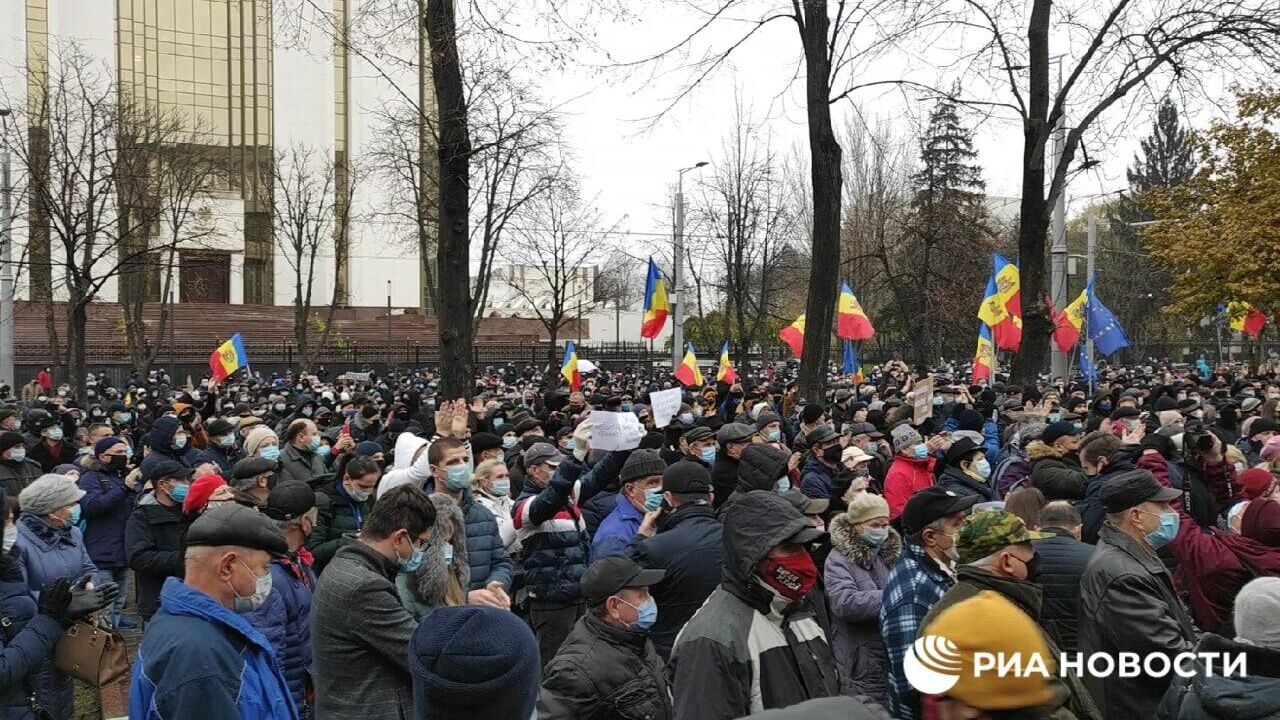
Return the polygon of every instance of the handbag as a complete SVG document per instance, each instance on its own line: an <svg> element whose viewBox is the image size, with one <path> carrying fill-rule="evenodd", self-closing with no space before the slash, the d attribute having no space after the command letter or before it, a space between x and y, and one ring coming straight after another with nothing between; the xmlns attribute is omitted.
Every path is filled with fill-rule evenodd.
<svg viewBox="0 0 1280 720"><path fill-rule="evenodd" d="M57 669L62 673L98 688L109 685L132 672L125 641L119 633L99 627L91 622L76 620L63 634L56 644L54 651L54 662Z"/></svg>

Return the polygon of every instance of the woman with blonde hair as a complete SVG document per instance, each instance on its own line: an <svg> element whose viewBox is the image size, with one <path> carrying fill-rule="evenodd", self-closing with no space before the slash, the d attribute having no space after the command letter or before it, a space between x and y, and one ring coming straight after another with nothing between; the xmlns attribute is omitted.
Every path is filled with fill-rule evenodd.
<svg viewBox="0 0 1280 720"><path fill-rule="evenodd" d="M514 504L510 492L510 479L508 467L501 460L491 459L482 462L476 467L471 479L471 489L475 500L491 512L497 522L501 539L509 554L514 555L521 547L517 538L511 511Z"/></svg>

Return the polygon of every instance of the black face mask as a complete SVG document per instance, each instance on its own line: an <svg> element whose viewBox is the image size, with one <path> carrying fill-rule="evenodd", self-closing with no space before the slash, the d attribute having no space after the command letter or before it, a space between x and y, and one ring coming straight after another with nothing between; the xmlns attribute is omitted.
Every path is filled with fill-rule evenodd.
<svg viewBox="0 0 1280 720"><path fill-rule="evenodd" d="M109 457L106 467L110 470L117 473L121 472L126 469L128 458L122 454Z"/></svg>
<svg viewBox="0 0 1280 720"><path fill-rule="evenodd" d="M1026 580L1032 583L1038 583L1040 575L1040 557L1038 553L1029 561L1023 561L1026 568L1027 575Z"/></svg>
<svg viewBox="0 0 1280 720"><path fill-rule="evenodd" d="M841 458L843 450L840 445L833 445L833 446L826 448L822 451L822 458L829 463L838 463Z"/></svg>

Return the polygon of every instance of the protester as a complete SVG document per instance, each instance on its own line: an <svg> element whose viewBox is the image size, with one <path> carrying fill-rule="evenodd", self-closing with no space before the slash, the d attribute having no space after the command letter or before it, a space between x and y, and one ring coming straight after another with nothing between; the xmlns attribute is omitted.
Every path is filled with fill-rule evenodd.
<svg viewBox="0 0 1280 720"><path fill-rule="evenodd" d="M1046 504L1039 514L1039 530L1049 537L1032 541L1039 561L1039 575L1034 580L1042 587L1044 599L1040 622L1065 652L1074 652L1078 649L1079 599L1081 581L1086 567L1094 552L1094 546L1081 542L1082 520L1072 505L1064 500Z"/></svg>
<svg viewBox="0 0 1280 720"><path fill-rule="evenodd" d="M807 496L822 499L831 499L832 488L843 450L839 436L829 425L821 425L806 434L806 444L809 449L809 456L801 473L800 489ZM837 498L841 492L836 492Z"/></svg>
<svg viewBox="0 0 1280 720"><path fill-rule="evenodd" d="M575 720L579 718L636 717L666 720L672 717L671 702L662 661L648 636L661 611L648 589L664 579L665 571L644 569L626 557L608 556L594 561L581 578L581 589L588 610L578 621L544 672L537 713L540 720Z"/></svg>
<svg viewBox="0 0 1280 720"><path fill-rule="evenodd" d="M322 448L321 437L315 423L308 419L297 419L290 423L280 439L283 445L279 458L279 470L282 479L288 479L309 484L313 479L327 474L328 470L323 456L328 452Z"/></svg>
<svg viewBox="0 0 1280 720"><path fill-rule="evenodd" d="M1079 500L1085 497L1086 478L1078 457L1082 433L1081 428L1072 421L1062 420L1048 424L1040 439L1027 445L1027 455L1031 465L1030 484L1043 492L1047 500Z"/></svg>
<svg viewBox="0 0 1280 720"><path fill-rule="evenodd" d="M466 589L469 577L469 569L463 515L457 504L450 497L437 493L429 496L436 511L435 521L429 532L429 538L422 548L424 561L415 571L401 570L396 577L396 589L402 605L419 621L441 607L462 605L467 603ZM500 608L500 603L490 601L483 603Z"/></svg>
<svg viewBox="0 0 1280 720"><path fill-rule="evenodd" d="M278 463L259 456L245 458L237 462L233 468L230 483L231 488L238 494L252 500L255 506L260 509L266 502L280 475L277 473Z"/></svg>
<svg viewBox="0 0 1280 720"><path fill-rule="evenodd" d="M127 629L135 627L133 621L121 615L124 600L128 594L129 571L125 554L125 536L127 521L133 509L136 497L136 490L124 480L128 462L127 445L123 439L111 436L99 440L93 445L94 453L90 468L76 482L85 495L80 499L81 513L85 521L83 536L90 557L102 576L108 577L119 586L120 592L111 614L112 627Z"/></svg>
<svg viewBox="0 0 1280 720"><path fill-rule="evenodd" d="M307 547L314 555L316 573L320 575L339 549L351 541L347 534L357 533L362 529L364 520L371 512L375 505L372 498L382 472L374 460L360 456L349 456L337 467L332 485L317 489L317 506L319 510L315 529L307 542Z"/></svg>
<svg viewBox="0 0 1280 720"><path fill-rule="evenodd" d="M163 416L156 419L148 436L149 453L140 465L145 475L158 463L170 462L189 467L193 464L193 452L188 443L188 434L176 417Z"/></svg>
<svg viewBox="0 0 1280 720"><path fill-rule="evenodd" d="M1039 528L1039 514L1047 502L1045 495L1036 487L1025 487L1011 492L1004 500L1004 509L1019 517L1028 529L1035 530Z"/></svg>
<svg viewBox="0 0 1280 720"><path fill-rule="evenodd" d="M165 581L158 612L150 622L135 660L129 699L129 717L143 720L196 717L254 718L291 720L301 717L271 644L244 614L261 607L273 588L270 556L289 552L285 538L269 519L246 507L234 504L212 509L195 521L187 533L187 547L182 581L173 576Z"/></svg>
<svg viewBox="0 0 1280 720"><path fill-rule="evenodd" d="M666 465L656 450L639 449L631 453L620 472L621 490L616 496L614 509L600 524L591 544L590 555L593 561L607 556L624 554L627 546L635 537L646 513L657 511L661 507L663 498L662 480Z"/></svg>
<svg viewBox="0 0 1280 720"><path fill-rule="evenodd" d="M1242 489L1242 498L1248 502L1240 521L1240 534L1271 547L1280 548L1280 484L1270 472L1256 468L1252 468L1244 472L1239 478Z"/></svg>
<svg viewBox="0 0 1280 720"><path fill-rule="evenodd" d="M836 662L805 598L816 580L817 570L805 547L825 535L787 501L775 493L751 492L724 513L724 572L722 582L678 635L669 663L675 718L707 720L735 718L762 710L785 707L813 698L832 696L839 692Z"/></svg>
<svg viewBox="0 0 1280 720"><path fill-rule="evenodd" d="M891 434L895 456L887 472L884 483L884 496L890 508L890 519L896 519L901 515L908 500L921 490L934 485L935 459L933 452L936 448L936 443L925 443L920 433L910 426L903 424L893 428Z"/></svg>
<svg viewBox="0 0 1280 720"><path fill-rule="evenodd" d="M501 460L489 459L478 464L472 476L470 487L476 501L489 510L498 526L499 535L508 552L508 556L514 559L519 552L521 547L517 538L512 515L514 501L511 495L511 484L509 470Z"/></svg>
<svg viewBox="0 0 1280 720"><path fill-rule="evenodd" d="M0 435L0 479L4 484L4 489L8 497L16 498L21 490L43 474L40 464L27 456L27 448L23 437L19 432L7 431Z"/></svg>
<svg viewBox="0 0 1280 720"><path fill-rule="evenodd" d="M154 490L141 498L126 522L125 539L125 555L129 566L134 572L138 612L144 623L157 611L160 605L160 594L166 579L171 577L182 578L184 563L182 551L183 517L183 503L189 490L191 470L174 461L164 460L153 463L143 478Z"/></svg>
<svg viewBox="0 0 1280 720"><path fill-rule="evenodd" d="M68 476L48 474L42 476L22 491L18 497L20 513L17 522L16 556L23 570L30 590L38 595L41 588L62 577L76 583L87 579L100 584L108 579L101 575L89 555L81 531L77 526L81 515L80 501L86 494Z"/></svg>
<svg viewBox="0 0 1280 720"><path fill-rule="evenodd" d="M313 598L310 624L315 673L315 717L329 719L399 720L413 715L413 697L409 664L409 643L419 622L401 605L394 582L398 571L414 572L424 563L424 548L437 515L434 506L423 491L410 485L392 489L373 507L354 541L340 548L319 578Z"/></svg>
<svg viewBox="0 0 1280 720"><path fill-rule="evenodd" d="M499 524L490 510L476 500L470 489L472 474L468 461L468 450L461 440L450 437L443 437L432 443L428 451L429 462L434 482L434 492L446 495L458 505L465 524L465 541L462 548L469 566L469 580L463 586L467 593L467 601L474 604L487 604L506 609L511 606L507 592L511 586L513 575L512 563L499 530Z"/></svg>
<svg viewBox="0 0 1280 720"><path fill-rule="evenodd" d="M937 482L938 486L952 491L959 495L973 495L979 497L978 502L990 502L999 500L999 496L988 483L991 470L984 448L968 437L957 439L945 453L945 466Z"/></svg>

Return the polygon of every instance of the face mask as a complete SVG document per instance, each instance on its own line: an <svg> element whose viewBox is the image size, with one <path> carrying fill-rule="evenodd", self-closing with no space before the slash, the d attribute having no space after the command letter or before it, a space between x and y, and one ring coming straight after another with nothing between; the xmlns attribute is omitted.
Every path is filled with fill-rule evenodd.
<svg viewBox="0 0 1280 720"><path fill-rule="evenodd" d="M311 452L315 452L320 448L321 444L321 440L319 435L314 435L311 439L309 443L309 448Z"/></svg>
<svg viewBox="0 0 1280 720"><path fill-rule="evenodd" d="M219 444L225 448L229 448L234 446L236 437L235 434L229 434L219 438Z"/></svg>
<svg viewBox="0 0 1280 720"><path fill-rule="evenodd" d="M835 464L840 461L843 450L838 444L827 448L822 451L822 458L829 463Z"/></svg>
<svg viewBox="0 0 1280 720"><path fill-rule="evenodd" d="M706 447L702 449L701 448L699 456L703 463L709 464L713 463L716 458L716 447Z"/></svg>
<svg viewBox="0 0 1280 720"><path fill-rule="evenodd" d="M10 458L13 462L20 463L24 462L26 459L26 450L23 448L19 448L12 451Z"/></svg>
<svg viewBox="0 0 1280 720"><path fill-rule="evenodd" d="M571 437L565 443L564 449L570 452L574 450L576 446L575 439Z"/></svg>
<svg viewBox="0 0 1280 720"><path fill-rule="evenodd" d="M939 533L949 538L950 544L948 548L944 550L945 556L954 564L959 562L959 556L957 544L958 532L955 534Z"/></svg>
<svg viewBox="0 0 1280 720"><path fill-rule="evenodd" d="M505 424L505 420L500 417L495 417L492 422L494 429L501 429Z"/></svg>
<svg viewBox="0 0 1280 720"><path fill-rule="evenodd" d="M354 500L361 503L366 502L372 493L355 488L347 489L348 495Z"/></svg>
<svg viewBox="0 0 1280 720"><path fill-rule="evenodd" d="M276 403L273 407L276 412L282 412L285 410L286 406L284 403Z"/></svg>
<svg viewBox="0 0 1280 720"><path fill-rule="evenodd" d="M629 625L630 629L638 631L648 631L656 622L658 614L658 608L655 599L651 597L638 607L633 605L618 597L618 599L623 603L637 611L637 620Z"/></svg>
<svg viewBox="0 0 1280 720"><path fill-rule="evenodd" d="M445 543L442 548L443 559L446 565L452 564L454 552L453 551L453 547L451 543Z"/></svg>
<svg viewBox="0 0 1280 720"><path fill-rule="evenodd" d="M775 490L780 493L785 493L791 489L791 482L789 478L784 476L784 477L778 479L775 484Z"/></svg>
<svg viewBox="0 0 1280 720"><path fill-rule="evenodd" d="M46 431L46 435L50 440L59 441L63 438L63 429L59 426L53 426Z"/></svg>
<svg viewBox="0 0 1280 720"><path fill-rule="evenodd" d="M175 435L173 441L173 448L180 450L186 446L188 439L185 435Z"/></svg>
<svg viewBox="0 0 1280 720"><path fill-rule="evenodd" d="M502 445L504 449L509 449L513 447L518 443L518 439L514 436L504 436L502 440Z"/></svg>
<svg viewBox="0 0 1280 720"><path fill-rule="evenodd" d="M1158 550L1166 545L1176 537L1180 526L1180 518L1177 512L1166 512L1158 514L1160 521L1160 526L1155 530L1146 534L1146 538L1153 548ZM1143 513L1147 515L1156 513Z"/></svg>
<svg viewBox="0 0 1280 720"><path fill-rule="evenodd" d="M509 495L510 489L510 481L508 476L500 479L496 479L492 481L493 494L500 496L505 496Z"/></svg>
<svg viewBox="0 0 1280 720"><path fill-rule="evenodd" d="M272 461L278 460L280 454L280 450L278 446L267 446L262 448L259 452L260 457Z"/></svg>
<svg viewBox="0 0 1280 720"><path fill-rule="evenodd" d="M233 610L237 613L248 613L256 610L264 604L272 589L272 578L270 572L261 576L255 575L255 589L249 597L241 597L235 590L234 586L231 586L234 597ZM245 569L252 571L248 566L241 562Z"/></svg>
<svg viewBox="0 0 1280 720"><path fill-rule="evenodd" d="M1058 422L1061 418L1060 413L1051 413L1047 415L1048 422L1053 423Z"/></svg>
<svg viewBox="0 0 1280 720"><path fill-rule="evenodd" d="M922 443L912 446L912 454L915 459L920 460L926 459L928 456L928 450L926 445Z"/></svg>
<svg viewBox="0 0 1280 720"><path fill-rule="evenodd" d="M16 542L17 536L17 530L16 525L5 528L3 534L3 551L7 553L12 550Z"/></svg>
<svg viewBox="0 0 1280 720"><path fill-rule="evenodd" d="M65 526L69 527L77 525L80 521L82 511L79 504L71 506L70 515Z"/></svg>
<svg viewBox="0 0 1280 720"><path fill-rule="evenodd" d="M766 559L764 568L760 576L763 582L788 599L797 600L804 597L816 582L817 570L813 560L806 551L797 554L783 557Z"/></svg>
<svg viewBox="0 0 1280 720"><path fill-rule="evenodd" d="M412 553L408 559L401 559L397 550L397 558L400 567L403 571L411 573L417 571L422 564L424 559L424 552L423 548L419 547L414 549Z"/></svg>
<svg viewBox="0 0 1280 720"><path fill-rule="evenodd" d="M889 537L889 528L885 527L870 527L863 533L863 537L871 544L878 547Z"/></svg>
<svg viewBox="0 0 1280 720"><path fill-rule="evenodd" d="M1038 582L1040 571L1040 558L1038 553L1029 561L1023 561L1026 568L1027 575L1025 579L1029 582Z"/></svg>
<svg viewBox="0 0 1280 720"><path fill-rule="evenodd" d="M685 425L692 425L694 419L692 413L683 413L679 416L682 424Z"/></svg>
<svg viewBox="0 0 1280 720"><path fill-rule="evenodd" d="M768 431L766 436L768 441L772 442L776 442L780 441L781 437L781 430L776 428Z"/></svg>
<svg viewBox="0 0 1280 720"><path fill-rule="evenodd" d="M1110 402L1099 403L1098 407L1101 413L1105 414L1110 412L1112 410L1112 406Z"/></svg>
<svg viewBox="0 0 1280 720"><path fill-rule="evenodd" d="M127 424L131 422L132 418L131 413L120 413L119 418L119 423L123 424Z"/></svg>
<svg viewBox="0 0 1280 720"><path fill-rule="evenodd" d="M128 459L125 455L113 455L108 458L107 468L112 471L118 473L126 468Z"/></svg>
<svg viewBox="0 0 1280 720"><path fill-rule="evenodd" d="M632 404L628 403L622 403L620 407L622 412L630 412L632 409Z"/></svg>
<svg viewBox="0 0 1280 720"><path fill-rule="evenodd" d="M663 500L663 490L659 487L649 489L645 491L644 506L646 511L651 512L659 509Z"/></svg>
<svg viewBox="0 0 1280 720"><path fill-rule="evenodd" d="M311 417L314 411L310 408L303 408L301 411L301 415L304 417Z"/></svg>
<svg viewBox="0 0 1280 720"><path fill-rule="evenodd" d="M973 463L973 470L976 475L982 479L986 479L990 476L991 468L988 460L984 457L980 457Z"/></svg>
<svg viewBox="0 0 1280 720"><path fill-rule="evenodd" d="M935 406L941 406L944 401L942 397L938 396L934 396L932 399L932 404Z"/></svg>
<svg viewBox="0 0 1280 720"><path fill-rule="evenodd" d="M170 496L175 502L182 503L187 497L189 490L189 485L185 484L174 484L169 492Z"/></svg>
<svg viewBox="0 0 1280 720"><path fill-rule="evenodd" d="M445 485L449 490L457 492L463 490L468 486L470 479L470 472L465 464L458 464L446 468L446 472Z"/></svg>

